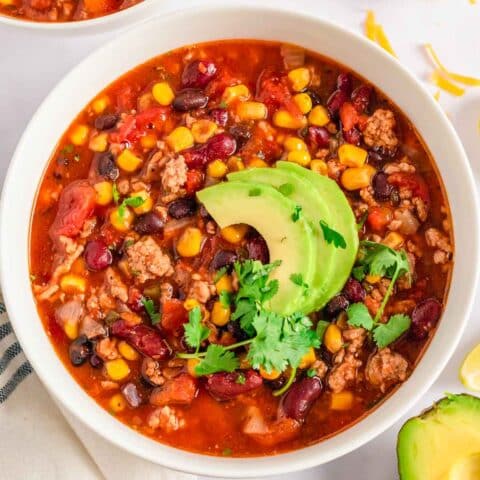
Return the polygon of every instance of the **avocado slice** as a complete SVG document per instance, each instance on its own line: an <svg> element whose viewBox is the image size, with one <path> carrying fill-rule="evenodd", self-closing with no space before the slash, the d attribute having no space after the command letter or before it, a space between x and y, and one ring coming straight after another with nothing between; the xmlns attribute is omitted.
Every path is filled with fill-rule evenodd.
<svg viewBox="0 0 480 480"><path fill-rule="evenodd" d="M301 274L305 282L311 284L314 276L317 263L316 247L313 230L303 214L296 222L292 218L296 204L272 187L261 183L237 182L223 182L197 192L197 197L221 228L234 224L242 223L250 225L256 229L263 237L268 245L271 263L281 259L281 264L271 273L271 278L279 280L279 290L270 302L269 308L277 313L290 314L296 311L302 305L305 292L304 288L292 282L290 278L292 274Z"/></svg>
<svg viewBox="0 0 480 480"><path fill-rule="evenodd" d="M400 480L478 480L480 476L480 398L465 394L449 395L436 403L433 407L417 417L413 417L405 423L398 434L397 451Z"/></svg>
<svg viewBox="0 0 480 480"><path fill-rule="evenodd" d="M228 174L229 181L255 182L270 185L278 190L296 204L300 205L305 216L310 222L315 238L317 253L317 262L315 274L309 289L308 295L304 297L302 306L298 309L305 314L320 309L330 298L325 294L328 290L327 285L330 280L329 274L336 255L336 248L325 241L319 222L323 220L330 224L332 223L330 210L324 198L318 195L309 182L297 174L286 170L275 168L255 168Z"/></svg>
<svg viewBox="0 0 480 480"><path fill-rule="evenodd" d="M337 231L344 237L346 244L346 249L337 248L329 273L325 272L329 279L328 287L324 294L327 300L331 298L341 290L349 276L356 258L359 243L359 239L355 216L345 195L336 182L329 178L314 172L291 162L280 161L276 163L278 169L297 174L309 182L316 193L325 200L329 207L330 211L330 219L329 227Z"/></svg>

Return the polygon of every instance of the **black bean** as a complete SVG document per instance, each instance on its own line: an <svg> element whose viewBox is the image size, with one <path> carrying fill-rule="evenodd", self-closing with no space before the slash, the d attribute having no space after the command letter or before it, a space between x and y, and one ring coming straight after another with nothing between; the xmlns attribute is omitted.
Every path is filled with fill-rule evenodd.
<svg viewBox="0 0 480 480"><path fill-rule="evenodd" d="M99 368L103 365L103 361L98 355L94 354L92 356L91 354L89 361L90 365L94 368Z"/></svg>
<svg viewBox="0 0 480 480"><path fill-rule="evenodd" d="M230 321L227 325L226 327L228 332L232 334L236 341L243 341L249 338L249 336L241 327L238 321Z"/></svg>
<svg viewBox="0 0 480 480"><path fill-rule="evenodd" d="M133 228L136 232L142 235L147 235L159 233L163 230L164 223L158 215L153 212L148 212L136 218L134 223Z"/></svg>
<svg viewBox="0 0 480 480"><path fill-rule="evenodd" d="M211 216L203 204L202 204L199 211L200 215L204 220L209 221L207 220L212 220L212 218Z"/></svg>
<svg viewBox="0 0 480 480"><path fill-rule="evenodd" d="M230 266L237 260L237 255L234 251L226 250L218 250L215 254L210 264L210 269L216 271L223 267Z"/></svg>
<svg viewBox="0 0 480 480"><path fill-rule="evenodd" d="M172 104L173 108L178 111L185 112L196 109L205 107L208 102L208 96L200 90L192 89L184 89L177 94Z"/></svg>
<svg viewBox="0 0 480 480"><path fill-rule="evenodd" d="M95 119L95 120L94 124L96 129L101 130L107 130L111 129L115 127L118 120L118 116L114 114L104 114L106 115L101 115Z"/></svg>
<svg viewBox="0 0 480 480"><path fill-rule="evenodd" d="M269 264L269 252L268 247L265 241L262 236L257 236L252 238L248 240L246 246L248 253L248 259L259 260L262 264Z"/></svg>
<svg viewBox="0 0 480 480"><path fill-rule="evenodd" d="M121 390L124 397L130 406L134 408L138 407L142 403L142 399L135 384L130 382L122 386Z"/></svg>
<svg viewBox="0 0 480 480"><path fill-rule="evenodd" d="M118 178L119 174L119 170L116 165L114 157L112 153L108 152L98 154L97 161L97 169L98 173L106 179L114 181Z"/></svg>
<svg viewBox="0 0 480 480"><path fill-rule="evenodd" d="M307 93L310 97L312 101L312 105L314 106L318 105L323 104L322 98L318 92L313 90L308 90L304 93Z"/></svg>
<svg viewBox="0 0 480 480"><path fill-rule="evenodd" d="M242 148L251 137L252 135L251 131L249 126L245 124L236 124L229 129L229 133L235 138L237 145L238 149Z"/></svg>
<svg viewBox="0 0 480 480"><path fill-rule="evenodd" d="M85 335L81 335L72 342L69 347L69 355L71 363L75 366L79 366L83 364L88 358L92 353L92 344Z"/></svg>
<svg viewBox="0 0 480 480"><path fill-rule="evenodd" d="M345 295L341 294L338 294L330 300L327 304L325 308L325 313L328 317L332 318L339 314L342 310L346 310L349 304L349 302Z"/></svg>
<svg viewBox="0 0 480 480"><path fill-rule="evenodd" d="M392 192L392 186L388 182L388 177L386 173L380 171L375 174L372 180L372 185L374 192L374 198L380 201L385 201L389 199Z"/></svg>
<svg viewBox="0 0 480 480"><path fill-rule="evenodd" d="M184 197L186 198L181 198L170 203L168 207L168 214L172 217L176 219L180 219L185 217L194 215L197 207L196 200L192 197Z"/></svg>

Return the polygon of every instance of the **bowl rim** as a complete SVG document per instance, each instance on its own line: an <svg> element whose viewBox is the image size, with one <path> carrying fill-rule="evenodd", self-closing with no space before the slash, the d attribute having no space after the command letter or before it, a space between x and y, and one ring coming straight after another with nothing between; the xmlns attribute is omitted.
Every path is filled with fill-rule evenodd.
<svg viewBox="0 0 480 480"><path fill-rule="evenodd" d="M145 459L172 469L194 474L234 478L259 477L303 470L335 459L359 447L384 431L400 418L430 387L444 368L458 344L473 306L474 294L478 281L478 274L475 269L479 259L479 205L472 172L459 138L442 110L422 84L394 58L361 36L327 19L295 11L292 6L277 8L247 4L199 6L193 13L186 9L155 17L132 28L122 36L124 42L136 36L141 29L163 22L186 22L196 16L228 14L270 15L298 24L305 22L337 33L359 44L359 48L371 52L372 57L385 63L415 89L435 117L434 121L448 138L447 142L454 151L457 166L465 176L462 185L462 199L471 209L469 223L472 250L469 259L471 265L468 277L468 286L456 289L456 296L462 290L467 290L455 330L451 332L442 327L447 321L443 318L426 353L408 380L372 413L346 430L322 442L296 450L268 457L228 458L209 456L178 449L144 437L113 418L93 401L76 382L53 351L46 353L50 359L52 353L57 361L50 366L61 376L55 379L35 348L46 340L32 339L23 325L15 299L23 284L18 281L10 282L9 274L20 254L12 255L9 245L9 227L13 227L18 220L8 213L9 200L16 200L15 175L22 171L22 152L38 126L38 119L61 87L71 82L86 65L93 65L116 45L117 39L112 40L89 56L70 71L55 87L34 114L18 144L7 173L0 204L0 278L12 324L26 354L43 383L72 415L106 440L127 451ZM61 386L74 387L69 394L62 390ZM446 305L444 318L451 308L451 301ZM433 360L433 345L440 355ZM77 406L86 406L86 412L77 410ZM453 217L455 233L458 220ZM402 403L398 408L392 408L395 403ZM452 286L457 267L455 262ZM71 403L72 396L76 402L75 408ZM30 291L22 293L32 296ZM341 441L346 437L348 444ZM416 378L417 384L412 387Z"/></svg>

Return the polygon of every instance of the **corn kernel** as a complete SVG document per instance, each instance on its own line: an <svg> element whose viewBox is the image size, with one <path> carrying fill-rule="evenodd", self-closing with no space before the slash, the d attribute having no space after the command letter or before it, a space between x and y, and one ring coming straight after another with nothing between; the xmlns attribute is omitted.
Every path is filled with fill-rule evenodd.
<svg viewBox="0 0 480 480"><path fill-rule="evenodd" d="M65 274L60 281L60 287L63 292L70 294L85 293L87 284L87 282L85 278L75 274Z"/></svg>
<svg viewBox="0 0 480 480"><path fill-rule="evenodd" d="M154 84L152 88L152 94L154 98L160 105L164 106L168 106L174 101L175 95L171 87L168 82L160 82Z"/></svg>
<svg viewBox="0 0 480 480"><path fill-rule="evenodd" d="M302 114L306 114L310 112L313 106L311 97L306 93L300 93L295 95L294 95L293 99L295 103L301 112Z"/></svg>
<svg viewBox="0 0 480 480"><path fill-rule="evenodd" d="M194 138L191 131L187 127L181 126L176 128L166 137L166 141L169 146L176 152L178 152L189 148L194 145Z"/></svg>
<svg viewBox="0 0 480 480"><path fill-rule="evenodd" d="M250 92L247 86L243 84L228 87L223 91L222 99L225 103L229 104L236 100L241 101L247 101L250 97Z"/></svg>
<svg viewBox="0 0 480 480"><path fill-rule="evenodd" d="M122 411L126 408L127 404L127 403L125 399L122 394L118 393L114 395L113 395L109 401L109 405L110 409L113 413L118 413Z"/></svg>
<svg viewBox="0 0 480 480"><path fill-rule="evenodd" d="M232 156L228 159L227 164L228 170L231 172L243 170L245 169L245 166L241 158L237 156Z"/></svg>
<svg viewBox="0 0 480 480"><path fill-rule="evenodd" d="M237 244L241 242L245 236L248 230L248 225L242 224L238 224L234 225L231 225L221 229L221 236L228 242L232 244Z"/></svg>
<svg viewBox="0 0 480 480"><path fill-rule="evenodd" d="M328 112L326 108L320 105L316 105L310 112L308 116L308 120L309 124L316 126L324 126L328 124L330 120Z"/></svg>
<svg viewBox="0 0 480 480"><path fill-rule="evenodd" d="M105 367L107 375L113 380L116 381L122 380L128 376L130 372L130 368L126 362L122 357L118 359L112 360L105 362Z"/></svg>
<svg viewBox="0 0 480 480"><path fill-rule="evenodd" d="M266 118L268 114L267 108L265 104L260 102L247 101L239 104L237 108L237 114L242 121L255 120L261 120Z"/></svg>
<svg viewBox="0 0 480 480"><path fill-rule="evenodd" d="M344 144L339 147L338 152L338 156L340 163L349 167L362 167L365 163L368 153L365 149L349 144Z"/></svg>
<svg viewBox="0 0 480 480"><path fill-rule="evenodd" d="M106 96L101 96L93 101L92 103L92 107L95 113L99 114L103 113L109 104L110 102L108 97Z"/></svg>
<svg viewBox="0 0 480 480"><path fill-rule="evenodd" d="M368 283L372 284L376 284L377 283L381 280L381 276L379 275L366 275L365 279Z"/></svg>
<svg viewBox="0 0 480 480"><path fill-rule="evenodd" d="M308 151L307 145L306 144L303 140L298 137L297 137L290 136L285 139L284 143L283 143L285 148L289 151Z"/></svg>
<svg viewBox="0 0 480 480"><path fill-rule="evenodd" d="M75 126L70 133L69 137L72 144L76 146L81 146L85 144L87 142L89 133L89 127L85 125L80 124Z"/></svg>
<svg viewBox="0 0 480 480"><path fill-rule="evenodd" d="M344 188L350 191L356 190L367 187L370 185L372 177L376 172L375 168L369 165L364 165L363 167L359 167L347 168L343 173L341 177L341 183Z"/></svg>
<svg viewBox="0 0 480 480"><path fill-rule="evenodd" d="M216 133L217 129L217 125L215 122L205 119L196 121L191 128L191 132L193 136L195 142L200 143L205 143Z"/></svg>
<svg viewBox="0 0 480 480"><path fill-rule="evenodd" d="M225 307L220 301L216 301L213 306L211 317L211 321L217 326L223 326L227 324L230 318L230 307Z"/></svg>
<svg viewBox="0 0 480 480"><path fill-rule="evenodd" d="M311 80L311 75L309 69L305 67L301 67L290 71L288 74L288 78L290 81L293 90L299 92L307 88Z"/></svg>
<svg viewBox="0 0 480 480"><path fill-rule="evenodd" d="M210 177L217 178L223 178L226 174L228 170L228 168L226 164L220 160L214 160L213 162L209 163L207 169L207 173Z"/></svg>
<svg viewBox="0 0 480 480"><path fill-rule="evenodd" d="M188 311L193 310L193 308L198 307L200 306L199 301L194 298L187 298L184 302L183 304L184 308Z"/></svg>
<svg viewBox="0 0 480 480"><path fill-rule="evenodd" d="M267 380L274 380L280 377L281 374L282 373L274 369L271 370L271 372L267 372L263 367L260 367L259 372L262 378L266 379Z"/></svg>
<svg viewBox="0 0 480 480"><path fill-rule="evenodd" d="M404 237L400 234L396 232L389 232L386 236L381 243L393 249L396 249L400 247L404 242Z"/></svg>
<svg viewBox="0 0 480 480"><path fill-rule="evenodd" d="M118 166L123 170L130 173L136 171L140 167L142 163L142 159L137 156L129 149L126 149L121 152L116 161Z"/></svg>
<svg viewBox="0 0 480 480"><path fill-rule="evenodd" d="M258 157L255 157L249 161L247 166L249 167L247 168L265 168L269 167L268 163Z"/></svg>
<svg viewBox="0 0 480 480"><path fill-rule="evenodd" d="M144 136L140 139L141 146L146 149L151 149L155 147L157 143L157 136L152 133L151 133Z"/></svg>
<svg viewBox="0 0 480 480"><path fill-rule="evenodd" d="M300 362L299 367L299 368L304 369L308 368L309 367L316 361L316 357L314 349L310 347L309 351L303 356Z"/></svg>
<svg viewBox="0 0 480 480"><path fill-rule="evenodd" d="M192 227L187 227L184 231L177 242L176 249L179 254L183 257L194 257L200 253L203 239L202 232L198 228Z"/></svg>
<svg viewBox="0 0 480 480"><path fill-rule="evenodd" d="M216 282L215 286L218 293L223 292L221 291L233 292L233 287L231 275L225 274Z"/></svg>
<svg viewBox="0 0 480 480"><path fill-rule="evenodd" d="M63 327L65 333L70 340L75 340L78 336L78 322L74 322L66 321Z"/></svg>
<svg viewBox="0 0 480 480"><path fill-rule="evenodd" d="M103 132L91 138L89 142L89 149L95 152L105 152L107 148L108 144L108 137L106 132Z"/></svg>
<svg viewBox="0 0 480 480"><path fill-rule="evenodd" d="M331 396L330 405L330 409L338 411L343 411L352 409L354 398L353 393L349 391L343 391L336 393L332 392Z"/></svg>
<svg viewBox="0 0 480 480"><path fill-rule="evenodd" d="M290 151L287 156L287 161L299 164L300 165L306 167L310 164L311 158L310 153L307 151L301 151L295 150L297 151Z"/></svg>
<svg viewBox="0 0 480 480"><path fill-rule="evenodd" d="M105 206L111 203L113 199L113 187L111 182L105 181L94 184L94 188L96 192L96 203L99 205Z"/></svg>
<svg viewBox="0 0 480 480"><path fill-rule="evenodd" d="M311 170L319 174L323 175L327 175L328 171L328 167L325 161L317 159L313 160L312 159L310 166Z"/></svg>
<svg viewBox="0 0 480 480"><path fill-rule="evenodd" d="M192 358L187 360L187 370L188 372L192 377L196 377L197 375L195 370L196 366L200 363L200 360L196 358Z"/></svg>
<svg viewBox="0 0 480 480"><path fill-rule="evenodd" d="M252 368L252 367L248 359L246 352L241 352L238 357L239 361L239 368L245 370L243 369L248 369Z"/></svg>
<svg viewBox="0 0 480 480"><path fill-rule="evenodd" d="M338 326L334 324L330 324L327 328L324 335L324 343L326 348L332 353L336 353L342 348L343 344L342 333Z"/></svg>
<svg viewBox="0 0 480 480"><path fill-rule="evenodd" d="M126 342L122 340L123 341L120 341L117 347L119 352L126 360L133 361L138 360L139 356L138 352Z"/></svg>
<svg viewBox="0 0 480 480"><path fill-rule="evenodd" d="M115 208L110 214L109 218L112 225L115 229L121 232L125 232L129 231L133 223L135 216L133 212L126 206L123 212L123 216L120 216L119 208Z"/></svg>
<svg viewBox="0 0 480 480"><path fill-rule="evenodd" d="M281 128L290 129L294 129L296 130L305 127L307 122L305 117L303 116L299 118L293 116L285 110L278 110L274 113L272 121L274 125Z"/></svg>
<svg viewBox="0 0 480 480"><path fill-rule="evenodd" d="M134 210L135 214L140 215L148 212L152 209L153 205L153 201L150 195L147 191L143 190L141 191L135 192L130 195L130 197L141 197L144 201L142 204L137 207L133 207L133 212Z"/></svg>

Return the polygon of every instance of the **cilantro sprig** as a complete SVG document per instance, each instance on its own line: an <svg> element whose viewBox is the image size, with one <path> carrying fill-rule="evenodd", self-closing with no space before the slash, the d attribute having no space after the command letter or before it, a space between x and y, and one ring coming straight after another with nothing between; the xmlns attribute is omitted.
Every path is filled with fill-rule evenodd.
<svg viewBox="0 0 480 480"><path fill-rule="evenodd" d="M295 273L290 275L290 281L296 285L302 287L303 289L303 295L305 296L308 294L309 286L303 279L303 277L301 273Z"/></svg>
<svg viewBox="0 0 480 480"><path fill-rule="evenodd" d="M161 313L156 311L154 303L151 299L143 297L140 302L144 305L145 310L150 318L152 325L155 325L159 323L161 319Z"/></svg>
<svg viewBox="0 0 480 480"><path fill-rule="evenodd" d="M329 226L324 220L320 220L319 224L322 230L325 241L329 244L333 244L336 248L346 249L347 244L343 236L338 232Z"/></svg>
<svg viewBox="0 0 480 480"><path fill-rule="evenodd" d="M118 214L121 219L125 216L126 210L127 207L131 207L136 208L140 206L144 203L145 203L146 199L140 196L136 196L132 197L129 197L124 199L118 208Z"/></svg>
<svg viewBox="0 0 480 480"><path fill-rule="evenodd" d="M189 313L189 321L185 324L184 328L185 332L185 340L187 344L191 347L196 349L196 352L198 352L203 341L207 339L209 335L210 331L208 328L201 323L202 317L201 310L199 306L195 306Z"/></svg>
<svg viewBox="0 0 480 480"><path fill-rule="evenodd" d="M291 216L293 222L295 223L301 218L302 214L302 207L298 205L295 205L294 210Z"/></svg>

